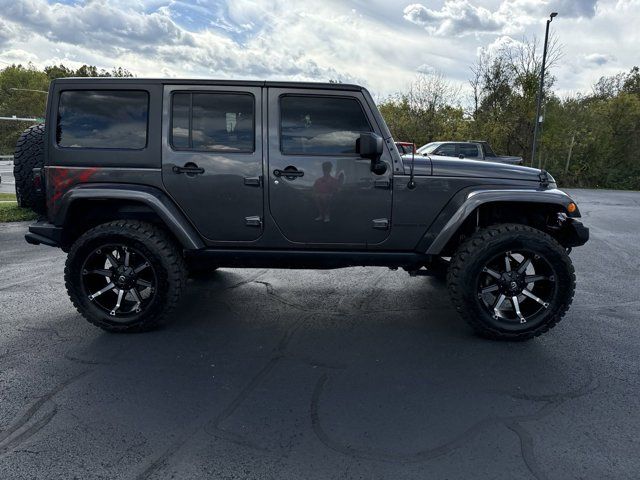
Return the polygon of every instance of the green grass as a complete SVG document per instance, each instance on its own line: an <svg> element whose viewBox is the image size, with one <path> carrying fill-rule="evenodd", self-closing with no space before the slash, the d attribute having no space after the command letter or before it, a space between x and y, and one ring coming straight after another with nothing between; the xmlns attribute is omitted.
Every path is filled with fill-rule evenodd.
<svg viewBox="0 0 640 480"><path fill-rule="evenodd" d="M5 222L12 222L34 220L39 216L28 208L21 208L17 206L15 194L9 193L0 193L0 223Z"/></svg>

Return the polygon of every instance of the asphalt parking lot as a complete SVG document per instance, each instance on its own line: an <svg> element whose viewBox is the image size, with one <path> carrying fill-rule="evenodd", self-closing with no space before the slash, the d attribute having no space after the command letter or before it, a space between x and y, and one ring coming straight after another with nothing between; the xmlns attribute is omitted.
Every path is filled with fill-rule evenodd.
<svg viewBox="0 0 640 480"><path fill-rule="evenodd" d="M68 301L62 279L64 254L55 249L27 245L22 239L26 224L0 224L0 478L153 479L157 478L274 479L383 478L636 479L640 470L640 366L638 348L640 344L640 192L580 191L572 192L591 231L591 242L572 253L579 281L574 303L566 318L547 335L526 343L499 343L476 338L450 308L445 287L434 280L378 268L359 268L329 271L221 270L208 279L192 282L173 324L158 332L130 335L107 334L83 321Z"/></svg>

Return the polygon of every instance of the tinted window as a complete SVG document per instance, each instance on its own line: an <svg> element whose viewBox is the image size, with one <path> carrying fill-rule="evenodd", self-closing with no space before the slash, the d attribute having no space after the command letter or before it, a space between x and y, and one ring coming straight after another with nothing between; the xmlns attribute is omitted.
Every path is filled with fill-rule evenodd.
<svg viewBox="0 0 640 480"><path fill-rule="evenodd" d="M281 113L281 151L285 154L328 155L356 154L356 142L361 132L370 132L371 128L357 99L334 97L289 96L283 96L280 101Z"/></svg>
<svg viewBox="0 0 640 480"><path fill-rule="evenodd" d="M477 158L479 157L479 153L477 145L473 144L459 144L459 154L464 155L465 158Z"/></svg>
<svg viewBox="0 0 640 480"><path fill-rule="evenodd" d="M57 125L57 142L61 147L84 148L140 149L146 147L147 137L148 105L148 92L142 91L77 90L61 92L59 101Z"/></svg>
<svg viewBox="0 0 640 480"><path fill-rule="evenodd" d="M253 96L249 94L223 93L177 93L173 95L172 110L172 132L171 145L177 149L189 149L205 151L238 152L254 152L254 103Z"/></svg>
<svg viewBox="0 0 640 480"><path fill-rule="evenodd" d="M189 124L190 122L191 94L173 94L172 113L172 136L171 143L175 148L186 149L190 148L190 133Z"/></svg>
<svg viewBox="0 0 640 480"><path fill-rule="evenodd" d="M483 143L482 146L484 148L485 156L490 157L495 157L497 156L491 148L488 143Z"/></svg>
<svg viewBox="0 0 640 480"><path fill-rule="evenodd" d="M456 148L455 144L444 144L437 148L437 149L434 153L434 155L448 156L456 156Z"/></svg>

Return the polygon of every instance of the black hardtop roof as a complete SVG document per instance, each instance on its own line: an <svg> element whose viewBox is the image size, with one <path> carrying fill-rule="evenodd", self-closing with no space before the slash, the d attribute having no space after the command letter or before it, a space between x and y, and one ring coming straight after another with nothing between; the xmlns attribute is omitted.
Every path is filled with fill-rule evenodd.
<svg viewBox="0 0 640 480"><path fill-rule="evenodd" d="M63 78L55 79L54 82L60 84L80 84L93 83L100 84L117 83L144 84L181 85L242 86L257 87L290 88L325 89L359 91L365 88L355 84L312 82L274 81L240 80L200 79L149 78L125 77L67 77Z"/></svg>

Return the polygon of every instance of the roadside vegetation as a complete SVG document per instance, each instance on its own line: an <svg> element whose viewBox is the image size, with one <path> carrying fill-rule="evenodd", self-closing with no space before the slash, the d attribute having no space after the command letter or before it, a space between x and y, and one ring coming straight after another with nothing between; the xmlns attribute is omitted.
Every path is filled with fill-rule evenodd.
<svg viewBox="0 0 640 480"><path fill-rule="evenodd" d="M476 64L470 67L470 95L466 95L439 75L419 75L407 89L382 101L379 107L396 141L414 142L419 146L432 141L445 140L487 140L497 153L522 156L525 164L547 169L565 187L584 187L640 190L640 70L637 66L611 77L602 77L588 94L578 94L561 98L553 93L553 67L563 60L557 42L552 42L547 62L548 74L545 78L544 116L537 158L532 161L531 152L541 59L537 42L526 41L508 44L492 54L480 55Z"/></svg>
<svg viewBox="0 0 640 480"><path fill-rule="evenodd" d="M380 109L391 130L395 140L414 142L419 146L436 140L487 140L498 154L523 156L525 164L548 169L563 187L640 189L640 69L635 67L610 77L602 77L588 94L577 94L562 98L554 94L553 67L563 60L557 42L552 42L548 59L548 74L545 81L544 121L542 125L538 158L531 160L531 150L540 65L540 49L537 42L525 40L509 43L498 50L480 55L476 64L469 68L470 94L461 92L439 74L419 74L407 89L378 102ZM121 68L108 71L85 65L75 70L62 65L53 65L40 70L31 65L13 65L0 70L0 116L14 115L38 118L44 117L48 84L54 78L74 76L105 76L126 77L133 76L128 70ZM0 120L0 155L12 154L18 136L30 123Z"/></svg>
<svg viewBox="0 0 640 480"><path fill-rule="evenodd" d="M64 77L129 77L133 76L128 70L121 68L108 71L85 65L75 70L62 65L47 66L42 71L31 65L12 65L0 70L0 116L15 116L25 118L35 118L44 119L45 113L48 87L51 80ZM24 129L33 124L33 122L7 121L0 121L0 155L12 155L18 138Z"/></svg>
<svg viewBox="0 0 640 480"><path fill-rule="evenodd" d="M22 221L34 220L39 216L28 208L21 208L17 206L15 194L7 193L0 193L0 223Z"/></svg>

